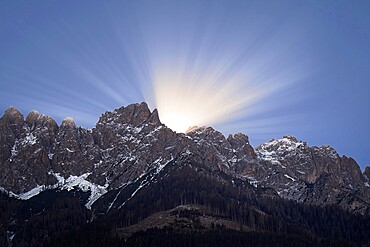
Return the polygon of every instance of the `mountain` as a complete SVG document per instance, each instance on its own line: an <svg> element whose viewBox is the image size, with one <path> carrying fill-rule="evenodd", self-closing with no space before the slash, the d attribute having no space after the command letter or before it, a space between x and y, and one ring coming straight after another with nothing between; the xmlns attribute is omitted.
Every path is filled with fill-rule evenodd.
<svg viewBox="0 0 370 247"><path fill-rule="evenodd" d="M160 122L157 110L150 111L146 103L129 105L101 115L94 129L78 128L71 118L65 118L60 126L50 117L33 110L26 118L14 107L8 108L0 120L0 184L1 188L0 233L0 245L27 246L65 246L74 243L80 246L101 246L108 241L113 245L121 246L123 238L127 246L148 246L147 241L154 243L165 237L172 240L184 239L176 245L186 246L187 241L202 243L220 239L217 243L221 245L226 236L232 236L244 247L247 239L255 241L253 246L279 242L286 246L338 245L343 244L365 245L370 243L370 238L366 232L370 224L370 166L362 173L356 161L345 156L341 156L330 146L312 147L292 136L274 139L253 149L246 134L238 133L227 137L210 127L194 127L184 134L173 131Z"/></svg>

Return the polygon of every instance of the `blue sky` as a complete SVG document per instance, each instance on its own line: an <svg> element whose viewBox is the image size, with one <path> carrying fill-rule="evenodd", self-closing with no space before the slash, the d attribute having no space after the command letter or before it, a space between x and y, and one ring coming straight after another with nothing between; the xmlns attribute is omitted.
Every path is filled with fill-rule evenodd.
<svg viewBox="0 0 370 247"><path fill-rule="evenodd" d="M34 109L51 116L59 122L68 116L74 117L78 125L91 128L103 112L131 103L147 101L151 109L158 108L162 119L170 122L174 112L176 120L184 116L190 123L211 125L225 134L239 132L246 133L254 146L268 140L290 134L313 145L331 144L340 154L354 157L362 168L370 164L370 14L370 2L365 1L145 1L6 1L0 0L0 111L14 105L25 114Z"/></svg>

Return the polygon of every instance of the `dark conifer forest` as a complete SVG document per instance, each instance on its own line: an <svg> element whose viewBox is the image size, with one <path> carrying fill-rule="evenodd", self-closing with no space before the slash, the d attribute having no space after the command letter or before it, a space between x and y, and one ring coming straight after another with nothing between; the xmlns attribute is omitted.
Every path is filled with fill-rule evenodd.
<svg viewBox="0 0 370 247"><path fill-rule="evenodd" d="M222 173L217 177L209 177L186 166L179 170L167 169L169 175L155 181L153 185L139 190L137 195L129 200L119 208L115 208L104 214L104 199L109 199L112 195L106 194L91 212L83 206L87 195L77 190L71 192L57 190L47 191L27 201L19 201L2 193L0 207L0 240L1 246L7 246L7 235L12 228L16 233L12 241L13 246L370 246L370 217L347 212L335 206L320 207L282 199L276 196L268 195L262 188L258 195L252 193L252 188L238 180L239 186L232 186L222 183ZM126 201L130 193L126 193L121 199ZM166 223L161 222L161 217L169 218ZM160 218L155 215L164 212ZM152 218L148 224L146 218ZM130 231L134 226L136 231ZM242 190L241 186L247 186Z"/></svg>

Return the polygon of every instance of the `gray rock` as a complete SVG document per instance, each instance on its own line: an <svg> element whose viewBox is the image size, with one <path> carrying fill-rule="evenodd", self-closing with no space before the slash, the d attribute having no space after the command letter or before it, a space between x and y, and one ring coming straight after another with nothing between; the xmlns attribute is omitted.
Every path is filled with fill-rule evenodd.
<svg viewBox="0 0 370 247"><path fill-rule="evenodd" d="M267 196L278 196L301 202L319 205L336 204L349 211L364 214L369 214L370 190L370 170L368 166L362 174L357 162L345 156L340 157L331 146L311 147L292 136L285 136L281 139L274 139L255 148L251 146L247 135L240 133L226 137L211 127L191 127L186 134L176 133L160 122L157 110L151 112L146 103L141 103L119 108L103 114L93 129L78 128L72 118L65 118L60 126L51 118L35 111L28 114L26 120L17 109L10 107L0 119L0 187L17 194L26 192L38 186L56 186L67 179L77 183L83 176L83 186L94 186L99 189L94 195L96 199L107 191L120 188L143 178L141 186L149 186L155 177L167 175L161 173L164 167L172 161L175 170L187 166L206 176L211 176L223 183L228 177L254 186L256 191Z"/></svg>

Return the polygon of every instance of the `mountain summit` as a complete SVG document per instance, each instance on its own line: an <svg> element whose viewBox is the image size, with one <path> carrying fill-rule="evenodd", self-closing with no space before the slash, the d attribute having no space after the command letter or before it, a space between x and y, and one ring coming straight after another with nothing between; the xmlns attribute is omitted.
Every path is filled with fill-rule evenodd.
<svg viewBox="0 0 370 247"><path fill-rule="evenodd" d="M0 119L0 168L2 172L0 179L1 190L13 200L27 202L57 191L65 193L72 191L79 191L84 194L80 199L85 208L81 210L93 220L104 215L114 215L118 218L125 218L125 223L119 223L128 226L141 221L153 213L164 210L163 217L168 217L167 227L175 222L171 214L185 212L199 212L213 219L205 224L217 223L213 218L219 205L207 205L215 200L220 202L225 201L232 211L247 198L271 198L268 200L292 200L301 205L334 206L354 215L370 216L370 202L369 167L362 173L356 161L345 156L341 156L330 146L312 147L292 136L285 136L280 139L274 139L255 148L250 145L248 136L242 133L226 136L211 127L192 127L185 133L176 133L160 122L157 110L150 111L146 103L128 105L103 114L93 129L78 128L71 118L65 118L60 126L50 117L33 110L25 119L17 109L10 107ZM21 242L24 223L11 230L6 230L16 234ZM157 204L151 206L140 204L144 195ZM239 214L235 212L235 218L222 222L230 225L234 224ZM202 206L186 208L175 207L189 204ZM252 209L262 215L267 214L261 209ZM11 228L10 222L5 220L2 224ZM205 194L216 195L212 200ZM151 198L159 193L161 199ZM120 231L126 236L128 229ZM199 185L197 189L192 189L194 185ZM229 204L230 200L238 204Z"/></svg>

